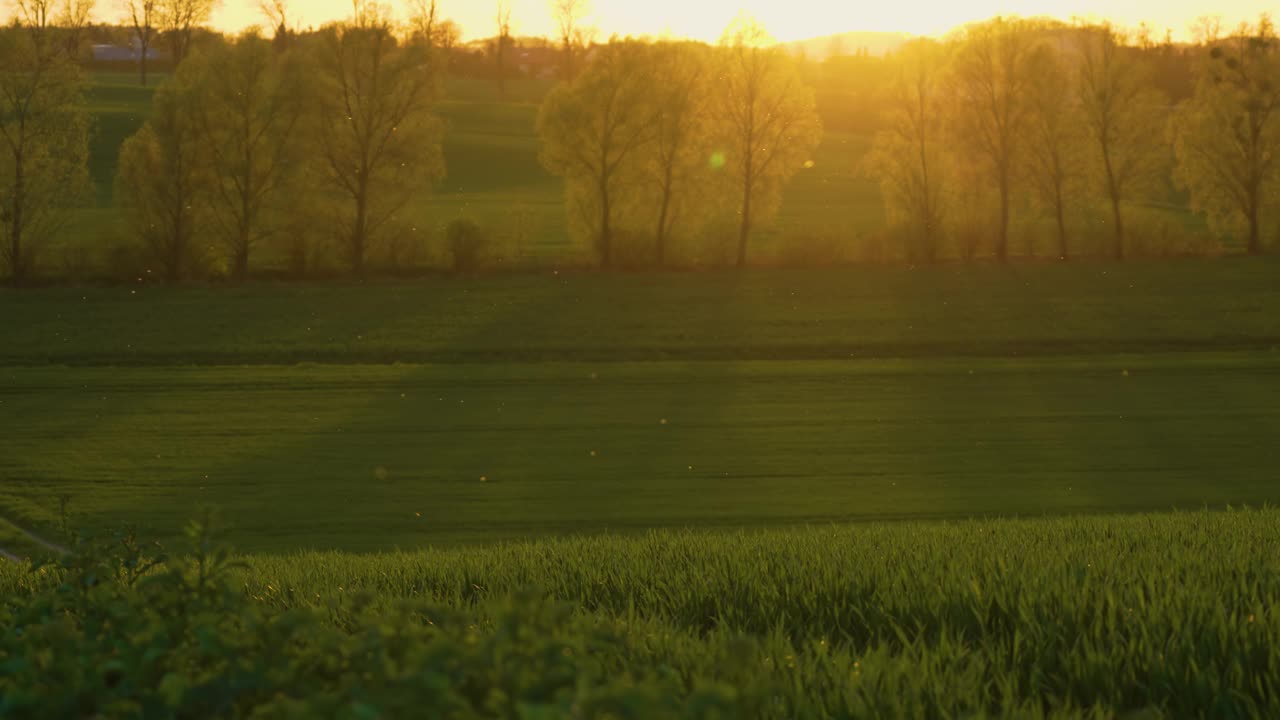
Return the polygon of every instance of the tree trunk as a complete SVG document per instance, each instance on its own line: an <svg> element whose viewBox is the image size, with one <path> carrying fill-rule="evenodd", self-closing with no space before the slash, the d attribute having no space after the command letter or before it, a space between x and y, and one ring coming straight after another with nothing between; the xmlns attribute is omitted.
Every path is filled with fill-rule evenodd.
<svg viewBox="0 0 1280 720"><path fill-rule="evenodd" d="M656 236L655 259L656 265L661 269L665 264L667 225L670 209L671 187L671 170L668 166L667 177L663 190Z"/></svg>
<svg viewBox="0 0 1280 720"><path fill-rule="evenodd" d="M751 228L751 205L752 183L748 180L744 185L744 191L738 248L737 264L738 268L745 268L747 261L748 242Z"/></svg>
<svg viewBox="0 0 1280 720"><path fill-rule="evenodd" d="M1252 199L1248 213L1249 233L1247 248L1248 255L1258 255L1262 252L1260 228L1259 215L1259 203L1257 197L1257 189L1256 187L1251 191Z"/></svg>
<svg viewBox="0 0 1280 720"><path fill-rule="evenodd" d="M365 250L366 244L367 198L363 193L357 200L356 216L352 233L350 251L351 270L354 276L361 277L364 271Z"/></svg>
<svg viewBox="0 0 1280 720"><path fill-rule="evenodd" d="M1059 259L1063 261L1069 260L1068 242L1065 221L1064 202L1062 196L1062 192L1059 187L1056 192L1057 196L1055 205L1056 213L1056 220L1058 235Z"/></svg>
<svg viewBox="0 0 1280 720"><path fill-rule="evenodd" d="M149 40L140 33L141 43L140 70L140 81L143 88L148 87L148 62Z"/></svg>
<svg viewBox="0 0 1280 720"><path fill-rule="evenodd" d="M611 205L607 180L600 182L601 204L601 210L599 243L602 267L608 270L611 266L612 259Z"/></svg>
<svg viewBox="0 0 1280 720"><path fill-rule="evenodd" d="M1117 193L1113 191L1111 197L1115 227L1115 235L1114 258L1117 260L1124 260L1126 254L1125 250L1124 229L1120 198Z"/></svg>
<svg viewBox="0 0 1280 720"><path fill-rule="evenodd" d="M240 231L234 259L233 276L237 282L242 282L248 277L251 239L249 227L246 222L242 227Z"/></svg>
<svg viewBox="0 0 1280 720"><path fill-rule="evenodd" d="M1113 252L1115 260L1123 260L1125 256L1124 232L1120 193L1117 187L1111 158L1110 147L1104 137L1101 146L1105 170L1108 194L1112 205L1115 235Z"/></svg>
<svg viewBox="0 0 1280 720"><path fill-rule="evenodd" d="M15 163L15 183L12 201L12 214L10 226L10 237L11 247L10 252L12 281L14 286L21 286L26 278L26 270L22 244L23 226L24 220L23 215L25 188L23 162L20 154Z"/></svg>
<svg viewBox="0 0 1280 720"><path fill-rule="evenodd" d="M497 62L497 76L499 88L499 99L502 103L506 101L506 89L505 56L505 39L500 36L498 40L498 45L496 54Z"/></svg>
<svg viewBox="0 0 1280 720"><path fill-rule="evenodd" d="M185 242L185 215L184 202L180 202L178 211L174 220L173 235L170 239L166 271L166 279L169 284L176 284L181 280L182 272L183 253Z"/></svg>
<svg viewBox="0 0 1280 720"><path fill-rule="evenodd" d="M1008 256L1008 231L1010 211L1009 204L1009 196L1010 192L1008 174L1007 170L1002 170L1000 181L1000 210L997 258L1002 263L1007 262Z"/></svg>

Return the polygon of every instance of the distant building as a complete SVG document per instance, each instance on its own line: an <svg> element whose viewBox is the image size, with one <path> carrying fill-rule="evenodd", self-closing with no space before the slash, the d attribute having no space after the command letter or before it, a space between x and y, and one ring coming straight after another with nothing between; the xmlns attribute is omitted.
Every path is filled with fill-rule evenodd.
<svg viewBox="0 0 1280 720"><path fill-rule="evenodd" d="M141 59L142 55L140 42L135 37L130 45L112 44L98 44L92 45L93 60L97 62L135 62ZM161 58L161 54L156 47L149 47L146 55L148 60L156 60Z"/></svg>
<svg viewBox="0 0 1280 720"><path fill-rule="evenodd" d="M527 76L548 79L556 77L560 64L560 52L557 48L543 47L528 47L520 49L517 64L520 73Z"/></svg>

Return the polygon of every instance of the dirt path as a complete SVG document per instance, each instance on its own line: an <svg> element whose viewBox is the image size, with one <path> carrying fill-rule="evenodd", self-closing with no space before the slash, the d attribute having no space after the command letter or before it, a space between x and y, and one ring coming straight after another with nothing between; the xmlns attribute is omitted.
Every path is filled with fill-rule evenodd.
<svg viewBox="0 0 1280 720"><path fill-rule="evenodd" d="M30 542L52 553L60 555L65 555L69 553L69 549L47 540L11 522L7 523L19 532ZM26 559L0 546L0 558L12 562L22 562Z"/></svg>

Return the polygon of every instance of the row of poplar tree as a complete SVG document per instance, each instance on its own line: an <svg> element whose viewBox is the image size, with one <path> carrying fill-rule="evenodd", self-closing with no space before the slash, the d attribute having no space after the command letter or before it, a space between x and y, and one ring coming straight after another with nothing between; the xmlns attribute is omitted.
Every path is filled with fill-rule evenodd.
<svg viewBox="0 0 1280 720"><path fill-rule="evenodd" d="M442 124L433 112L438 86L430 44L411 31L406 39L383 6L359 1L350 20L307 34L280 34L270 41L252 30L233 41L209 44L187 54L172 77L156 91L150 119L120 147L114 196L129 229L167 280L179 281L215 253L233 276L245 277L263 240L322 227L331 231L351 272L361 274L372 247L411 202L422 197L443 177ZM90 131L83 73L53 32L16 26L0 32L0 210L5 258L12 278L20 283L31 272L34 250L68 224L68 209L83 205L92 189L88 169Z"/></svg>
<svg viewBox="0 0 1280 720"><path fill-rule="evenodd" d="M897 70L887 128L880 133L864 170L881 182L891 219L907 232L910 255L933 260L962 212L989 207L993 256L1008 257L1010 214L1028 196L1055 221L1059 256L1073 254L1067 219L1087 205L1109 208L1116 257L1125 256L1125 213L1173 174L1215 226L1238 232L1250 252L1261 252L1280 215L1280 51L1268 18L1226 32L1204 23L1196 93L1175 108L1151 84L1142 54L1115 28L1000 19L970 26L944 41L914 40L889 60ZM191 53L156 94L151 119L121 147L115 195L130 228L168 279L179 280L212 248L234 276L245 276L265 238L329 231L351 273L361 274L377 241L398 233L406 210L443 177L442 124L435 114L439 76L429 34L403 30L379 4L357 2L351 19L311 33L266 39L253 33ZM718 44L617 40L595 47L585 68L557 86L545 100L538 123L544 165L565 179L572 232L595 247L602 266L616 264L620 246L640 237L661 265L672 237L694 237L711 225L733 224L738 265L747 263L753 228L777 209L784 183L812 162L823 133L813 97L793 58L769 42L761 27L742 20ZM18 27L0 32L0 229L9 274L20 282L31 270L32 249L48 239L91 190L87 169L90 133L82 72L50 31Z"/></svg>
<svg viewBox="0 0 1280 720"><path fill-rule="evenodd" d="M1056 254L1065 259L1073 253L1072 218L1101 206L1110 226L1088 230L1109 235L1109 253L1120 260L1130 253L1127 223L1135 206L1168 196L1171 187L1188 195L1192 209L1205 215L1214 234L1235 237L1254 255L1280 240L1280 44L1270 17L1265 16L1225 32L1218 21L1205 18L1196 28L1194 93L1175 105L1155 86L1147 43L1110 25L1076 25L1020 19L997 19L968 27L946 41L916 40L897 53L898 78L890 97L889 129L879 134L867 168L881 182L891 221L909 230L910 253L925 260L938 256L946 236L976 210L988 215L983 227L994 241L993 255L1003 260L1010 251L1010 215L1026 199L1052 221Z"/></svg>
<svg viewBox="0 0 1280 720"><path fill-rule="evenodd" d="M1149 41L1106 24L1077 24L1003 17L968 26L942 40L920 39L908 43L887 60L896 76L884 98L881 129L861 172L881 184L888 217L909 258L930 262L947 253L969 259L984 253L1004 262L1011 254L1011 227L1015 212L1045 218L1056 258L1081 254L1085 233L1117 260L1133 254L1132 217L1137 209L1183 194L1217 237L1232 237L1253 255L1280 241L1280 40L1269 16L1226 31L1213 19L1199 21L1194 49L1195 92L1176 105L1156 87ZM610 43L580 78L556 89L543 106L540 127L547 166L568 179L570 217L578 234L596 241L606 266L617 236L655 247L659 265L670 237L692 236L730 216L737 222L737 262L745 264L752 226L776 210L783 184L811 161L822 132L813 101L792 57L765 42L763 30L748 23L732 28L720 45ZM1106 218L1081 231L1081 218Z"/></svg>

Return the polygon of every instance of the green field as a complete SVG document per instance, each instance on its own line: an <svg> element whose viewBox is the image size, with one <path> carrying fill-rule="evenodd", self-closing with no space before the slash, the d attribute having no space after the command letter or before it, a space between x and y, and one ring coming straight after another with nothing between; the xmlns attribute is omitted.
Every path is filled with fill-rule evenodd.
<svg viewBox="0 0 1280 720"><path fill-rule="evenodd" d="M7 321L0 329L0 516L42 528L54 524L57 496L68 495L80 524L99 530L130 521L167 538L202 504L225 508L238 546L253 551L322 548L369 550L670 526L752 526L848 520L1147 510L1276 502L1274 439L1280 432L1280 303L1274 263L1238 259L1212 263L991 267L599 276L594 274L493 277L365 286L263 286L241 289L56 289L0 293Z"/></svg>
<svg viewBox="0 0 1280 720"><path fill-rule="evenodd" d="M443 222L470 215L539 262L519 273L232 285L0 288L0 717L514 718L1225 718L1280 717L1280 461L1280 261L1274 258L1052 263L859 264L832 268L597 273L573 270L587 256L566 234L560 183L540 169L534 126L538 83L515 84L508 104L482 84L450 81L443 104L449 179L417 208L426 245ZM789 187L777 222L759 234L763 255L790 264L821 261L831 241L869 243L842 259L872 260L883 219L878 191L854 171L869 139L831 133L811 169ZM129 75L97 74L93 86L95 207L78 215L64 250L97 257L125 234L110 191L117 147L143 120L150 97ZM231 552L189 520L222 517ZM1184 208L1168 207L1162 219L1195 228ZM261 270L284 261L264 253Z"/></svg>

